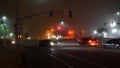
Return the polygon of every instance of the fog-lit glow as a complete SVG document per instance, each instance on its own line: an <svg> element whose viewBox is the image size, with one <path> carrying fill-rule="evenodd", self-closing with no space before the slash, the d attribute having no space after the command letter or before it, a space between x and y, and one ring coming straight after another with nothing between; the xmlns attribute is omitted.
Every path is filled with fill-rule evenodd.
<svg viewBox="0 0 120 68"><path fill-rule="evenodd" d="M50 48L51 51L55 51L55 49L54 48Z"/></svg>
<svg viewBox="0 0 120 68"><path fill-rule="evenodd" d="M108 33L107 32L103 32L103 37L106 38L108 37Z"/></svg>
<svg viewBox="0 0 120 68"><path fill-rule="evenodd" d="M13 33L11 33L8 35L12 37L13 35Z"/></svg>
<svg viewBox="0 0 120 68"><path fill-rule="evenodd" d="M3 39L5 37L1 36L0 38Z"/></svg>
<svg viewBox="0 0 120 68"><path fill-rule="evenodd" d="M64 22L62 20L61 25L64 25Z"/></svg>
<svg viewBox="0 0 120 68"><path fill-rule="evenodd" d="M112 33L116 33L117 31L117 29L112 29Z"/></svg>
<svg viewBox="0 0 120 68"><path fill-rule="evenodd" d="M95 31L92 33L97 34L97 30L93 30Z"/></svg>
<svg viewBox="0 0 120 68"><path fill-rule="evenodd" d="M12 40L11 43L14 44L17 42L14 40Z"/></svg>
<svg viewBox="0 0 120 68"><path fill-rule="evenodd" d="M110 24L111 27L114 27L118 24L114 21L111 23Z"/></svg>
<svg viewBox="0 0 120 68"><path fill-rule="evenodd" d="M6 16L2 16L4 17L1 19L6 20Z"/></svg>
<svg viewBox="0 0 120 68"><path fill-rule="evenodd" d="M120 12L115 13L118 15L120 15Z"/></svg>
<svg viewBox="0 0 120 68"><path fill-rule="evenodd" d="M50 42L50 45L53 46L54 46L54 42Z"/></svg>
<svg viewBox="0 0 120 68"><path fill-rule="evenodd" d="M32 38L30 37L26 38L29 40Z"/></svg>
<svg viewBox="0 0 120 68"><path fill-rule="evenodd" d="M70 46L71 45L72 46L79 45L79 43L75 42L77 43L72 43L64 42L60 42L56 43L52 42L51 43L50 42L51 46L67 46L65 45Z"/></svg>

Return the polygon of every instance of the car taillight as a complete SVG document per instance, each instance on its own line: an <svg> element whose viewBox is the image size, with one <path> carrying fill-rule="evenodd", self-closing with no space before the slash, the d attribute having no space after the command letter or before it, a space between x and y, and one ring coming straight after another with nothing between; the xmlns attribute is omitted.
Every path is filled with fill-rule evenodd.
<svg viewBox="0 0 120 68"><path fill-rule="evenodd" d="M88 43L92 43L94 41L90 40L89 39Z"/></svg>
<svg viewBox="0 0 120 68"><path fill-rule="evenodd" d="M100 41L96 40L97 43Z"/></svg>
<svg viewBox="0 0 120 68"><path fill-rule="evenodd" d="M93 45L98 45L98 40L90 40L88 41L89 45L95 46Z"/></svg>

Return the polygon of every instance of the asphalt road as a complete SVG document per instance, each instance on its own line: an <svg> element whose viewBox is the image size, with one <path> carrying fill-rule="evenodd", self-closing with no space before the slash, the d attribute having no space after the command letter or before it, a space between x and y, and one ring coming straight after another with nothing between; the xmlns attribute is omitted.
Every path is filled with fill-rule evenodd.
<svg viewBox="0 0 120 68"><path fill-rule="evenodd" d="M90 47L65 47L51 48L47 48L35 46L33 47L24 47L23 55L23 59L21 65L22 63L22 68L89 68L87 67L94 68L119 68L120 66L120 50L106 49L102 48Z"/></svg>

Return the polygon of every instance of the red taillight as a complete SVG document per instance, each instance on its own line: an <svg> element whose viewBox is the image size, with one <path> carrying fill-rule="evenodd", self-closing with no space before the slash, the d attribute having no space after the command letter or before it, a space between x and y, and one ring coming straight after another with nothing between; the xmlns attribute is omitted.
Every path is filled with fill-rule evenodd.
<svg viewBox="0 0 120 68"><path fill-rule="evenodd" d="M88 41L89 45L96 46L94 45L98 45L98 40L90 40Z"/></svg>
<svg viewBox="0 0 120 68"><path fill-rule="evenodd" d="M92 43L92 40L87 41L90 43Z"/></svg>

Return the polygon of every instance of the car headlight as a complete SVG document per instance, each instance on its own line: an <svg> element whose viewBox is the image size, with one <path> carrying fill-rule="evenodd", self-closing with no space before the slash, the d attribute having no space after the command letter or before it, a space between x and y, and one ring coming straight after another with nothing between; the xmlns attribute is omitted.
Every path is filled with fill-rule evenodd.
<svg viewBox="0 0 120 68"><path fill-rule="evenodd" d="M50 42L50 46L54 46L54 42Z"/></svg>
<svg viewBox="0 0 120 68"><path fill-rule="evenodd" d="M120 44L116 44L117 48L119 45Z"/></svg>
<svg viewBox="0 0 120 68"><path fill-rule="evenodd" d="M14 44L17 42L14 40L12 40L11 43Z"/></svg>

